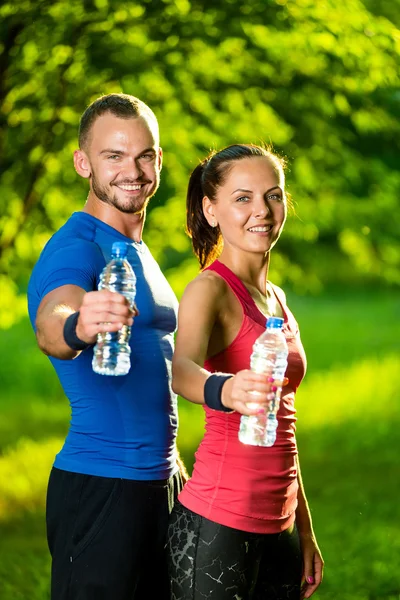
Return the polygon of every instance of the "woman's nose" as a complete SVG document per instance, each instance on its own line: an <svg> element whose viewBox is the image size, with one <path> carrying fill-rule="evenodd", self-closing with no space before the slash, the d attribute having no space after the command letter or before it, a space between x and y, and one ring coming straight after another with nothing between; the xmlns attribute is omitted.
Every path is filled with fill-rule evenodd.
<svg viewBox="0 0 400 600"><path fill-rule="evenodd" d="M255 216L258 218L264 218L270 214L271 213L270 208L267 202L263 199L257 203L255 207Z"/></svg>

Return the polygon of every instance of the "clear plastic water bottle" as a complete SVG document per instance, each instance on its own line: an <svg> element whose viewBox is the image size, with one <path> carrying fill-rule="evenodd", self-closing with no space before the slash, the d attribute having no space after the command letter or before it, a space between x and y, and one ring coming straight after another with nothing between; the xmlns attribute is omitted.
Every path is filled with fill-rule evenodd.
<svg viewBox="0 0 400 600"><path fill-rule="evenodd" d="M266 324L266 331L255 341L250 361L250 366L252 371L269 375L277 380L283 380L287 366L288 350L285 337L282 331L283 319L276 317L269 317ZM269 403L268 409L264 414L246 416L242 415L240 421L239 440L245 444L270 447L276 442L276 430L278 425L277 414L279 407L281 392L281 388L278 388L273 399ZM251 392L256 396L259 392ZM254 408L259 405L254 404Z"/></svg>
<svg viewBox="0 0 400 600"><path fill-rule="evenodd" d="M102 375L112 375L117 376L127 374L131 368L130 357L131 350L129 344L131 331L131 327L127 326L123 326L119 331L99 333L97 337L97 342L94 348L92 367L95 372ZM128 299L131 306L134 305L136 290L136 277L129 262L126 258L128 250L128 244L124 242L116 242L112 244L111 260L104 268L100 276L98 290L105 289L122 294Z"/></svg>

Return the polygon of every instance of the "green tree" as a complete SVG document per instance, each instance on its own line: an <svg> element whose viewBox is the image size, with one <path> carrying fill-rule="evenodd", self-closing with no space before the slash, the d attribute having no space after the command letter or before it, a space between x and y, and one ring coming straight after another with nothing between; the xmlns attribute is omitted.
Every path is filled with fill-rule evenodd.
<svg viewBox="0 0 400 600"><path fill-rule="evenodd" d="M361 1L311 0L256 0L246 3L216 0L209 9L204 2L183 0L128 1L122 4L116 0L21 0L4 2L0 9L0 169L1 175L0 270L2 325L9 325L25 310L23 295L29 273L46 240L84 200L86 188L73 171L71 156L75 147L79 116L89 102L102 93L122 91L139 96L155 110L160 122L165 161L161 189L151 204L145 237L178 292L197 270L184 229L184 200L188 174L209 149L236 142L268 142L289 159L288 186L295 203L297 216L290 218L271 265L276 283L287 281L299 289L318 289L323 285L338 282L377 281L398 285L400 281L400 252L395 214L400 190L398 165L400 120L399 71L400 37L397 1L390 10L373 13Z"/></svg>

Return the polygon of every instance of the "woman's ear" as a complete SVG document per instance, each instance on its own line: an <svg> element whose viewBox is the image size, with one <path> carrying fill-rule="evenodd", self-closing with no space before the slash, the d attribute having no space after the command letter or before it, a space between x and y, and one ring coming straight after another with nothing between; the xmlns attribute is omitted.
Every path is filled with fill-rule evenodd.
<svg viewBox="0 0 400 600"><path fill-rule="evenodd" d="M211 201L207 196L204 196L202 201L203 213L207 221L211 227L216 227L218 224L215 217L214 210L214 205Z"/></svg>

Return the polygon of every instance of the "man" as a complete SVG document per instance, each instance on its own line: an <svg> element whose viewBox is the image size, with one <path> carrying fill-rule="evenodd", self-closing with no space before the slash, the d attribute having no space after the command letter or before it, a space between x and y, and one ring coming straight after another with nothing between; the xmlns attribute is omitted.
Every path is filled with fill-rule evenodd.
<svg viewBox="0 0 400 600"><path fill-rule="evenodd" d="M160 600L170 598L164 553L164 540L170 510L181 485L176 447L177 403L170 384L173 336L176 326L177 299L142 239L147 204L158 188L162 161L157 120L150 108L136 98L122 94L111 94L99 98L86 109L80 120L79 149L73 154L76 172L89 181L90 191L83 211L74 213L46 245L33 271L28 290L29 312L40 349L49 356L71 405L71 424L64 446L56 457L49 481L46 514L48 541L52 559L51 600L140 600L154 597ZM116 331L124 325L132 325L130 373L122 377L101 376L92 371L93 348L98 333ZM100 273L110 257L112 242L120 240L130 244L128 256L137 278L136 310L132 310L124 296L97 288Z"/></svg>

